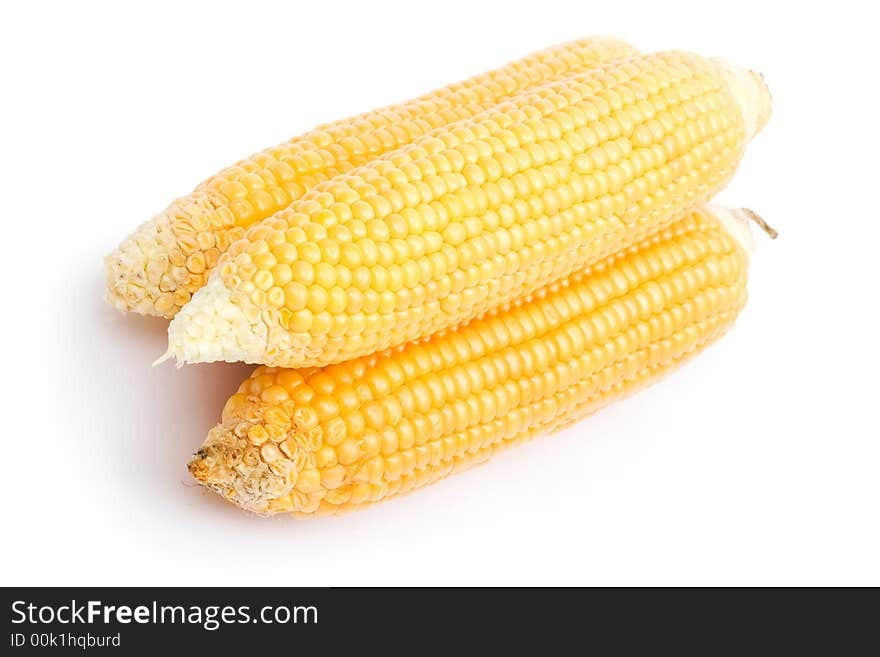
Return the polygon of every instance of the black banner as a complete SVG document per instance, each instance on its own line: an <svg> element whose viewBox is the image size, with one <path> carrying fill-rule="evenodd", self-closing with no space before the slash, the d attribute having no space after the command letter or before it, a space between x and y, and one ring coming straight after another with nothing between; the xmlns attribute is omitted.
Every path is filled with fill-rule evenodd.
<svg viewBox="0 0 880 657"><path fill-rule="evenodd" d="M404 589L212 588L190 589L158 588L12 588L3 590L4 654L12 655L36 650L126 654L163 650L203 650L215 654L259 655L270 650L297 652L316 649L321 656L353 651L357 654L410 654L483 645L531 650L538 654L579 652L600 646L624 652L646 646L745 649L789 648L804 638L815 648L826 645L837 653L876 622L876 592L869 592L872 604L847 605L854 600L849 592L831 591L832 595L786 591L712 590L516 589ZM831 634L833 617L844 622L845 633Z"/></svg>

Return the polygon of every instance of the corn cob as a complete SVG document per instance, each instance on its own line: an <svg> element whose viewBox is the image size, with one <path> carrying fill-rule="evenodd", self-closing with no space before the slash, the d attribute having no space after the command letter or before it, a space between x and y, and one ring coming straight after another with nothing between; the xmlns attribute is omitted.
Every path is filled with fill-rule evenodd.
<svg viewBox="0 0 880 657"><path fill-rule="evenodd" d="M431 483L447 475L488 459L496 451L565 425L652 381L698 351L729 328L746 299L748 229L740 212L713 208L693 212L646 240L525 298L518 299L466 325L387 352L321 368L295 370L259 367L228 401L218 423L188 467L200 482L242 508L260 514L291 512L298 515L343 513Z"/></svg>
<svg viewBox="0 0 880 657"><path fill-rule="evenodd" d="M455 123L350 173L318 185L301 200L249 230L246 238L232 246L207 284L170 324L168 354L180 362L241 361L287 367L321 366L372 353L457 325L639 241L705 202L729 180L747 143L769 116L769 93L759 76L732 65L676 51L614 61L516 96L473 119Z"/></svg>
<svg viewBox="0 0 880 657"><path fill-rule="evenodd" d="M370 161L378 155L403 145L437 127L478 113L489 105L513 93L574 70L580 70L602 61L635 55L633 47L615 39L596 37L578 40L545 49L506 66L428 94L414 100L322 126L313 131L244 160L201 183L191 195L175 200L169 207L130 236L106 261L109 302L120 309L170 318L202 287L222 252L243 235L245 228L284 208L317 183Z"/></svg>

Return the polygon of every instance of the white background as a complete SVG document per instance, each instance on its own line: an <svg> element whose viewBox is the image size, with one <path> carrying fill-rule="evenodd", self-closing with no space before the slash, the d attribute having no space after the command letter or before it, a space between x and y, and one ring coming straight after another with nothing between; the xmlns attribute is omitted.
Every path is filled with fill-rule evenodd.
<svg viewBox="0 0 880 657"><path fill-rule="evenodd" d="M880 454L878 422L878 174L880 170L876 22L862 3L684 2L526 2L335 3L145 3L4 3L0 16L2 243L4 373L2 429L0 583L125 585L658 584L880 584ZM165 348L165 321L119 314L104 303L102 259L130 230L220 167L319 123L416 95L561 41L590 34L618 35L646 51L676 47L725 57L764 72L774 94L774 119L750 147L736 179L718 200L756 209L782 232L776 243L761 237L751 272L749 303L732 334L662 384L601 412L564 433L517 448L486 465L414 494L341 519L252 518L193 484L184 465L249 367L243 365L149 366Z"/></svg>

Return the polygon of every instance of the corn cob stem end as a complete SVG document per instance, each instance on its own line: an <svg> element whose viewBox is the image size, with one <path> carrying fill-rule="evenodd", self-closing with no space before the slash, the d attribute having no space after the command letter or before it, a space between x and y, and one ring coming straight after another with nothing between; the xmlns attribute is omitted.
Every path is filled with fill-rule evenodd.
<svg viewBox="0 0 880 657"><path fill-rule="evenodd" d="M768 122L772 112L771 94L763 76L759 73L737 65L720 58L713 58L713 62L727 83L728 89L739 105L745 126L746 141L750 141Z"/></svg>
<svg viewBox="0 0 880 657"><path fill-rule="evenodd" d="M772 239L776 239L779 235L778 231L767 223L765 219L755 212L747 208L743 208L738 211L745 215L750 220L757 225Z"/></svg>
<svg viewBox="0 0 880 657"><path fill-rule="evenodd" d="M727 208L722 206L712 205L709 209L725 230L749 255L757 249L751 228L752 224L758 224L771 239L778 237L778 232L774 229L758 214L748 208Z"/></svg>

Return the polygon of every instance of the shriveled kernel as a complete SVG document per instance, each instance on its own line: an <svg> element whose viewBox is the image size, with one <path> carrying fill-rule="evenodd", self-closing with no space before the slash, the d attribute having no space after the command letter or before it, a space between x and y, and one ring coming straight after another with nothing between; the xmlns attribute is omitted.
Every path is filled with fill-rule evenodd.
<svg viewBox="0 0 880 657"><path fill-rule="evenodd" d="M301 453L301 449L295 438L288 438L280 443L279 447L282 453L289 459L294 460Z"/></svg>
<svg viewBox="0 0 880 657"><path fill-rule="evenodd" d="M346 425L344 420L339 417L334 417L327 422L326 429L324 433L325 439L329 445L338 445L341 440L343 440L346 434Z"/></svg>
<svg viewBox="0 0 880 657"><path fill-rule="evenodd" d="M204 272L207 267L206 258L203 253L197 252L189 256L186 261L186 266L189 271L196 274Z"/></svg>
<svg viewBox="0 0 880 657"><path fill-rule="evenodd" d="M309 407L297 407L293 412L292 419L297 428L303 431L307 431L317 427L319 420L317 413Z"/></svg>
<svg viewBox="0 0 880 657"><path fill-rule="evenodd" d="M273 442L267 442L260 448L260 455L263 461L267 463L271 463L283 457L279 448ZM266 435L268 439L268 433Z"/></svg>
<svg viewBox="0 0 880 657"><path fill-rule="evenodd" d="M252 425L247 430L247 435L250 442L255 445L260 445L267 441L269 437L269 435L264 426L260 425Z"/></svg>

